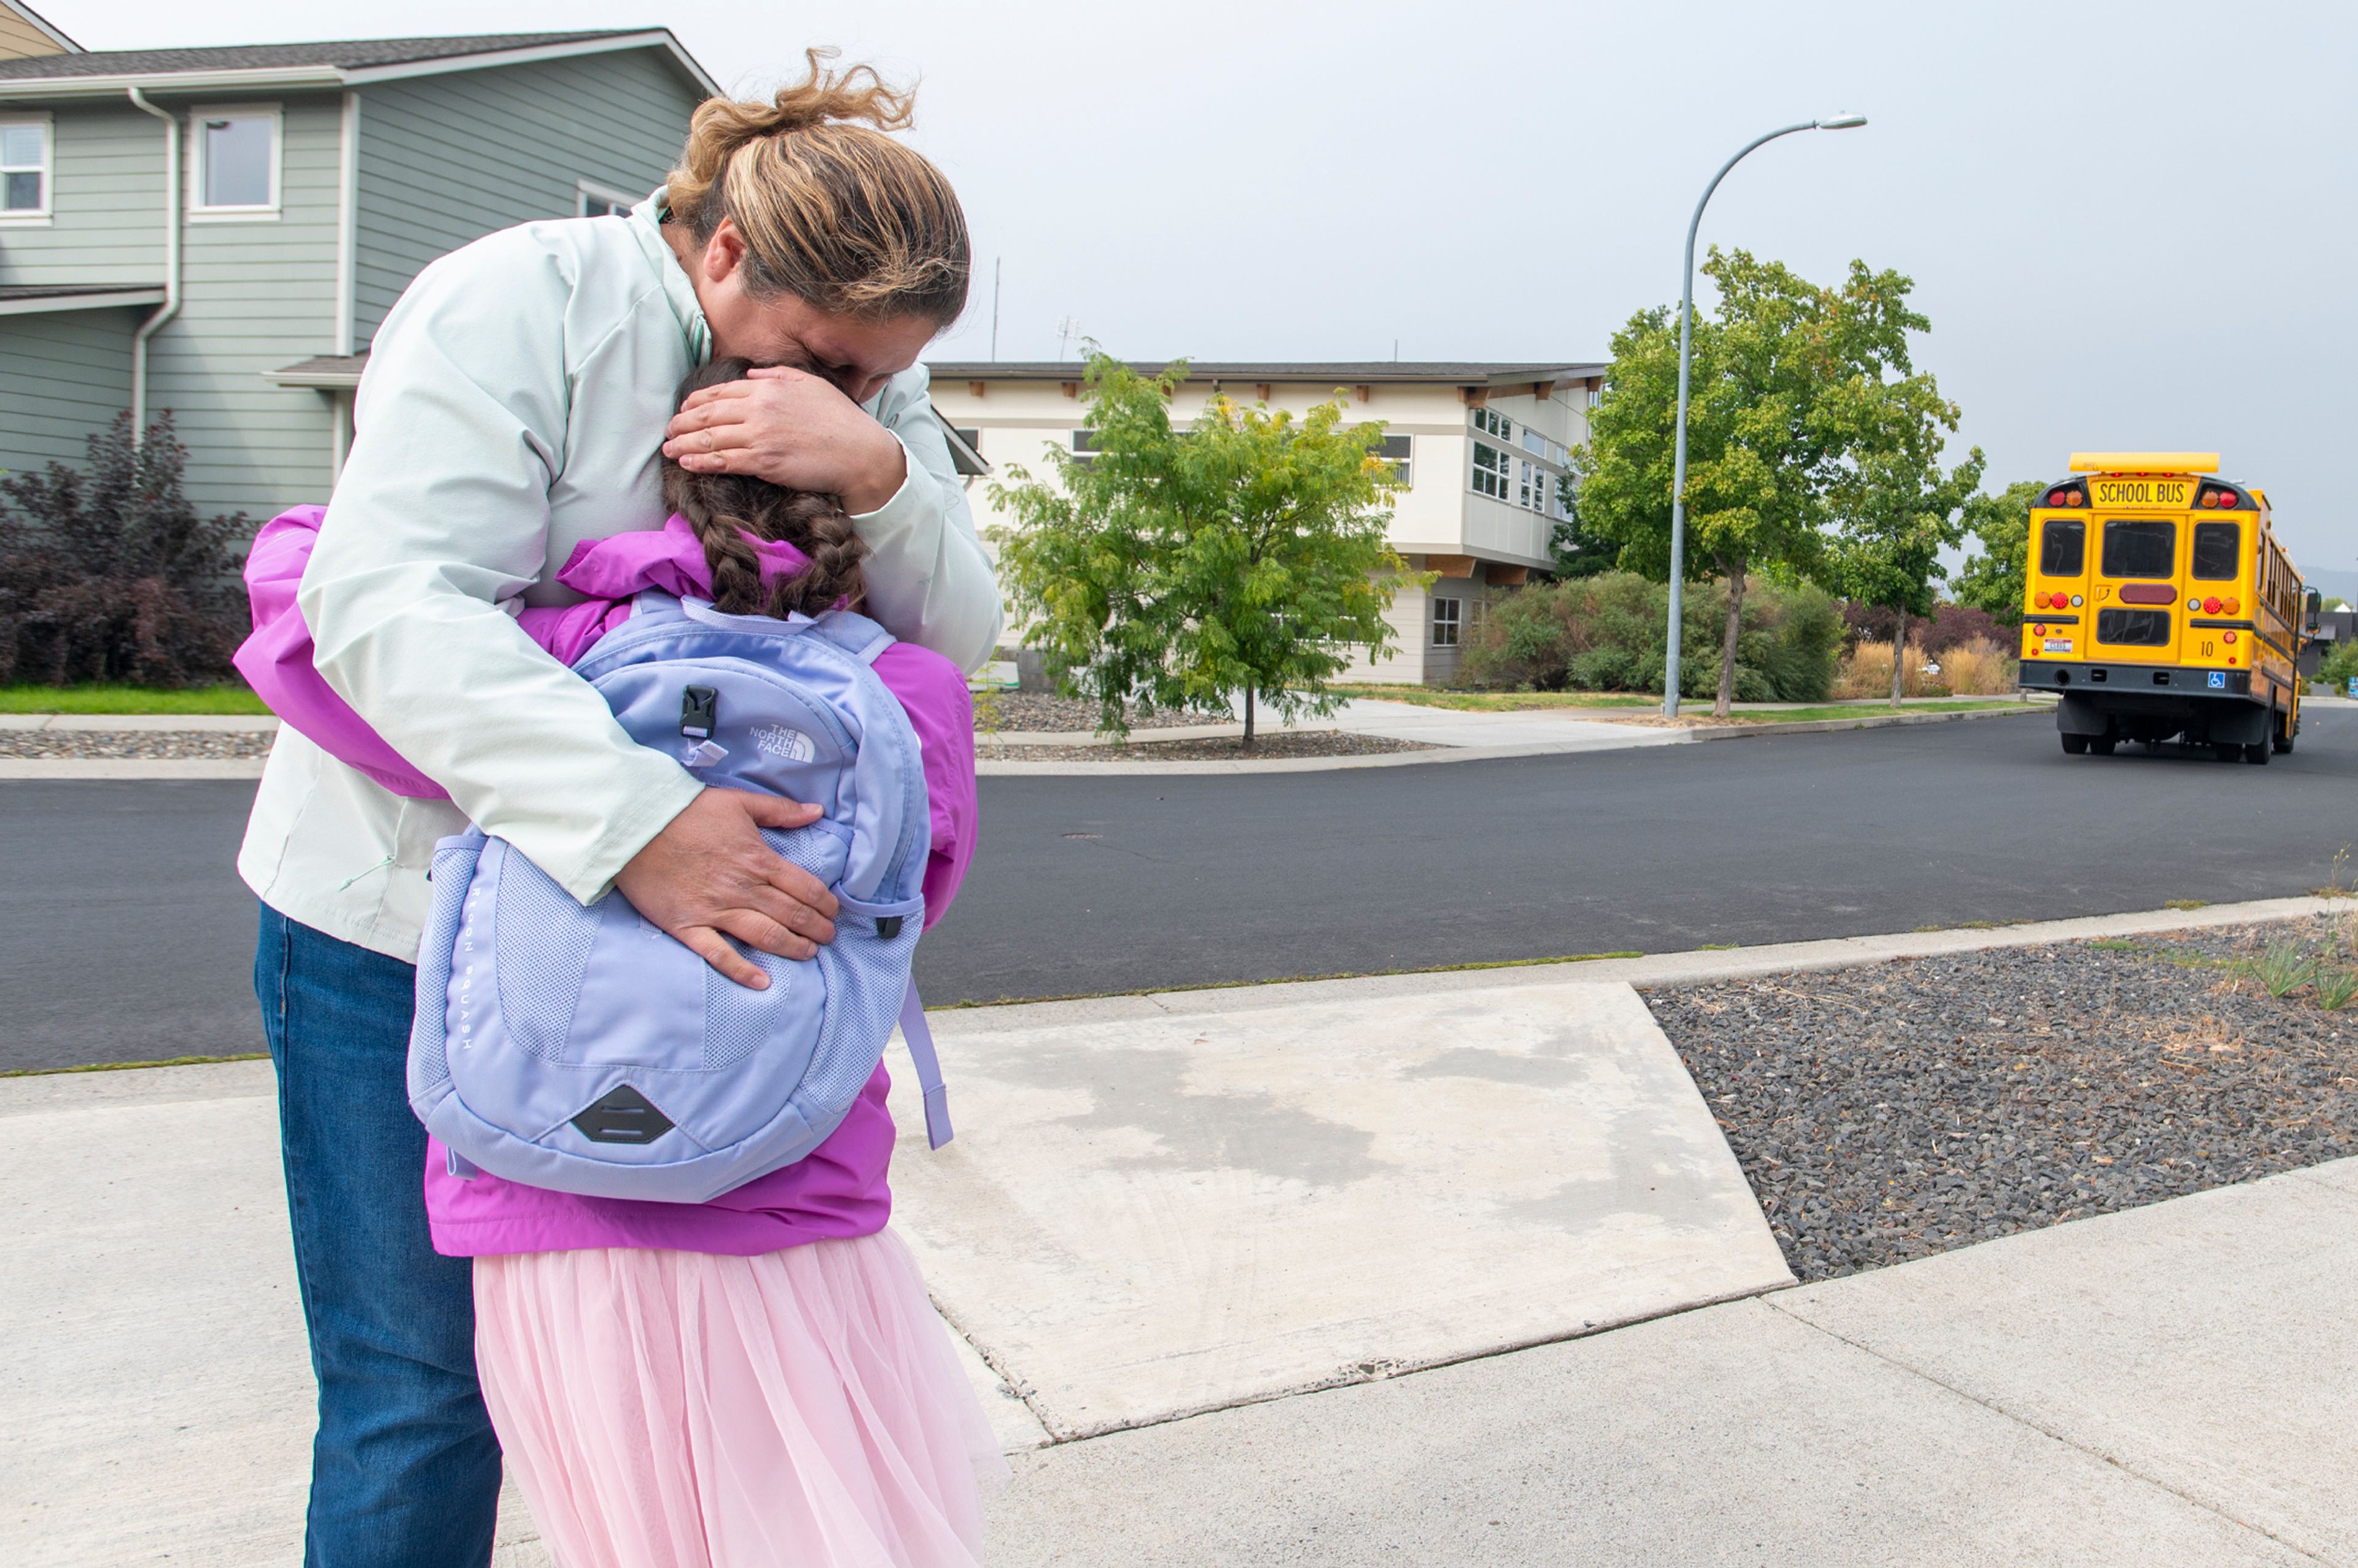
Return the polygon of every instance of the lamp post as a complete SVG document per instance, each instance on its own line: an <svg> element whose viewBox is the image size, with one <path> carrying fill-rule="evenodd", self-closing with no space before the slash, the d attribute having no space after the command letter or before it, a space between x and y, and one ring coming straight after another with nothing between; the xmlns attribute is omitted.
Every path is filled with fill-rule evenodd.
<svg viewBox="0 0 2358 1568"><path fill-rule="evenodd" d="M1684 491L1687 454L1687 410L1689 401L1694 245L1704 211L1720 181L1744 157L1766 143L1790 134L1816 129L1840 130L1863 126L1867 122L1863 114L1845 112L1770 131L1746 145L1719 168L1697 203L1686 240L1682 282L1678 397L1676 421L1667 648L1663 715L1677 717L1680 697L1684 545Z"/></svg>

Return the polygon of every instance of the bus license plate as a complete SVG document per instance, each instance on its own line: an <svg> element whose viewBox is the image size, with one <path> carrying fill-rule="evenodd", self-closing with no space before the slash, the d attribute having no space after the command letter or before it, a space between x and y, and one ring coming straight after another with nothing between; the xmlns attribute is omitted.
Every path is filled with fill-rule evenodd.
<svg viewBox="0 0 2358 1568"><path fill-rule="evenodd" d="M2146 505L2188 507L2194 482L2191 479L2097 479L2091 484L2096 506Z"/></svg>
<svg viewBox="0 0 2358 1568"><path fill-rule="evenodd" d="M2050 654L2070 654L2073 648L2071 639L2050 637L2044 640L2043 652Z"/></svg>

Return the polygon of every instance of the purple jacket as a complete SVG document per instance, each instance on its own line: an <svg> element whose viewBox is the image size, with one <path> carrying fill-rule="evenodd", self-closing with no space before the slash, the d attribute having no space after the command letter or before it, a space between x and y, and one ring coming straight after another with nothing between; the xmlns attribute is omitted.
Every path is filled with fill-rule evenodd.
<svg viewBox="0 0 2358 1568"><path fill-rule="evenodd" d="M443 1149L429 1138L425 1192L434 1244L444 1255L467 1256L628 1246L751 1256L817 1239L872 1234L890 1217L888 1172L893 1140L887 1071L881 1064L842 1124L809 1156L704 1205L682 1205L582 1197L510 1183L486 1173L465 1183L448 1176ZM447 792L413 768L328 687L312 665L312 642L295 599L325 509L301 505L274 519L260 532L244 569L255 630L235 654L236 666L283 722L389 790L412 798L447 798ZM903 642L880 654L873 667L907 712L920 741L931 813L931 850L923 883L928 928L947 910L972 858L979 817L970 700L962 673L940 654ZM662 530L626 533L579 546L557 576L560 583L590 597L569 607L524 610L519 622L539 645L568 665L632 614L631 596L648 587L687 598L710 595L709 566L686 521L675 515ZM765 579L802 570L807 558L789 545L756 540Z"/></svg>

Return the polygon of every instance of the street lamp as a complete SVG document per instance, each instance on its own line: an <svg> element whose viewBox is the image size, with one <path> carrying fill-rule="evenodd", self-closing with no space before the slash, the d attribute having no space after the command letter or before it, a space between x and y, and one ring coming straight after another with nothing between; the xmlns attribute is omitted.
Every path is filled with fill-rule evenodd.
<svg viewBox="0 0 2358 1568"><path fill-rule="evenodd" d="M1816 129L1839 130L1866 125L1864 114L1845 112L1770 131L1747 144L1726 161L1710 181L1697 204L1686 240L1682 285L1678 399L1676 423L1667 650L1663 711L1666 717L1677 717L1680 695L1684 543L1684 489L1687 452L1686 427L1689 395L1693 305L1692 301L1694 244L1703 212L1716 187L1737 162L1766 143L1790 134Z"/></svg>

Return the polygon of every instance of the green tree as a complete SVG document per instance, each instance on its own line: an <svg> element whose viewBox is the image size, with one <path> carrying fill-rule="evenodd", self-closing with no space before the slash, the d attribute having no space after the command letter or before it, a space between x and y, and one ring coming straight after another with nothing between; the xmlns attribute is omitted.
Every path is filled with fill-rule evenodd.
<svg viewBox="0 0 2358 1568"><path fill-rule="evenodd" d="M1101 731L1127 734L1127 704L1138 699L1170 708L1244 705L1246 745L1253 742L1257 705L1265 702L1283 716L1331 713L1341 700L1325 687L1360 645L1379 658L1395 651L1384 612L1411 573L1388 541L1390 467L1373 454L1381 425L1343 426L1341 393L1301 419L1215 396L1184 432L1173 428L1169 404L1186 370L1182 361L1150 379L1104 352L1092 352L1083 388L1096 450L1083 459L1050 448L1051 479L1012 466L990 493L1017 521L996 530L1001 579L1029 645L1041 648L1066 690L1098 703Z"/></svg>
<svg viewBox="0 0 2358 1568"><path fill-rule="evenodd" d="M1576 579L1597 576L1615 569L1619 550L1617 542L1589 530L1581 520L1577 487L1567 478L1559 481L1564 509L1570 514L1555 523L1551 535L1552 575L1558 579Z"/></svg>
<svg viewBox="0 0 2358 1568"><path fill-rule="evenodd" d="M1856 403L1830 403L1828 392L1859 381L1880 387L1892 369L1907 373L1907 334L1929 325L1905 303L1912 283L1896 272L1875 273L1855 261L1840 289L1812 285L1781 264L1714 249L1704 269L1721 295L1713 317L1694 323L1688 434L1686 570L1693 577L1723 576L1728 582L1715 711L1725 716L1733 698L1745 584L1754 571L1785 579L1815 578L1823 572L1830 492L1855 436ZM1668 578L1678 360L1676 311L1663 307L1639 311L1614 338L1603 397L1590 415L1590 441L1574 456L1585 525L1618 544L1618 564L1660 579Z"/></svg>
<svg viewBox="0 0 2358 1568"><path fill-rule="evenodd" d="M1944 472L1940 459L1946 436L1956 429L1960 416L1957 406L1942 398L1931 373L1909 373L1903 346L1895 368L1904 373L1897 382L1872 381L1862 375L1826 394L1823 415L1844 430L1850 460L1830 488L1830 507L1836 525L1829 572L1850 599L1897 611L1890 698L1895 708L1901 704L1909 616L1931 614L1935 600L1934 582L1946 577L1940 552L1956 546L1964 535L1961 509L1974 493L1986 464L1978 447L1952 470Z"/></svg>
<svg viewBox="0 0 2358 1568"><path fill-rule="evenodd" d="M1964 503L1963 520L1966 532L1977 540L1981 549L1963 562L1953 583L1956 601L1985 611L2005 626L2019 625L2027 586L2029 511L2047 486L2042 481L2024 481L2011 484L1996 495L1976 494Z"/></svg>

